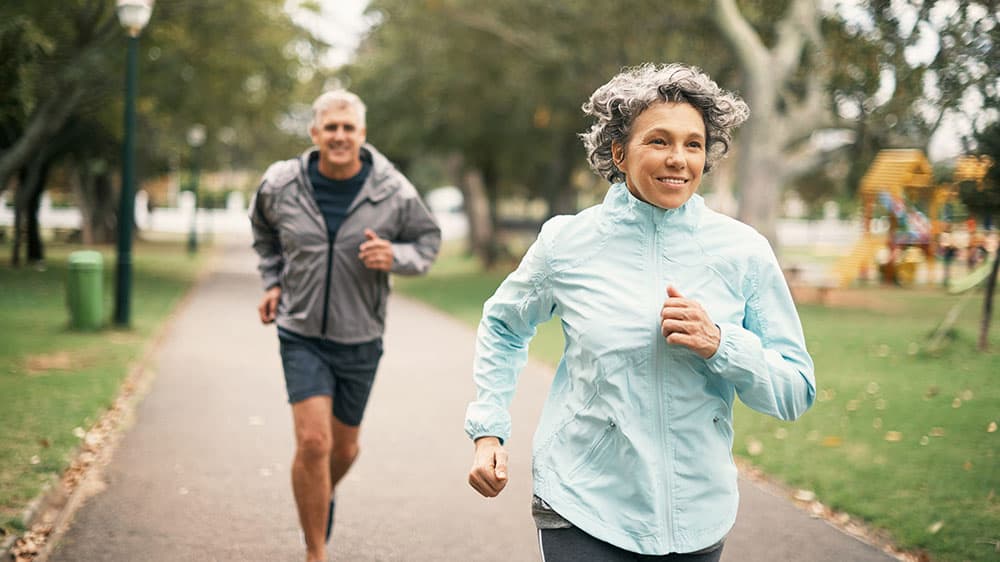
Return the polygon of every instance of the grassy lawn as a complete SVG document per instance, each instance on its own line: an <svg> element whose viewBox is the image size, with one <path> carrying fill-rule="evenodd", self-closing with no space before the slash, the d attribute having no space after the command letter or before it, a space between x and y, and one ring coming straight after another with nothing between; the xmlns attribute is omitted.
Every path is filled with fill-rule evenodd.
<svg viewBox="0 0 1000 562"><path fill-rule="evenodd" d="M162 242L154 243L138 242L133 249L134 271L131 331L108 328L98 332L76 332L69 330L65 291L68 253L85 248L75 245L48 244L46 269L40 271L30 267L14 269L9 266L9 244L0 245L0 311L0 403L0 425L4 433L0 445L0 525L15 532L26 524L18 518L26 505L54 475L61 473L81 439L73 433L76 428L88 429L110 406L128 369L141 355L147 343L178 302L192 282L202 260L189 258L182 243ZM110 323L113 306L115 253L111 246L97 248L104 256L104 312Z"/></svg>
<svg viewBox="0 0 1000 562"><path fill-rule="evenodd" d="M979 294L965 307L947 344L939 353L929 354L924 348L927 338L958 298L932 289L869 288L852 291L846 307L799 306L807 341L815 362L819 390L818 401L804 417L794 423L782 422L738 406L734 452L791 486L814 491L819 500L889 532L900 548L925 550L935 561L997 560L996 541L1000 541L1000 408L1000 312L995 312L989 355L974 352L982 301ZM478 323L482 305L506 273L480 273L474 261L447 251L427 278L396 279L398 290L436 306L472 324ZM557 320L542 326L531 347L531 354L554 365L562 352L562 336Z"/></svg>

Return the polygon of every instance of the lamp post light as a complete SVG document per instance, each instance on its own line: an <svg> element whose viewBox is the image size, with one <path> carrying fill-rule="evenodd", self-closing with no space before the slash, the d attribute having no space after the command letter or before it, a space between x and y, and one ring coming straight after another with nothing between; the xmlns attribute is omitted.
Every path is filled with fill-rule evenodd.
<svg viewBox="0 0 1000 562"><path fill-rule="evenodd" d="M139 35L148 22L153 8L153 0L117 0L117 13L119 21L128 33L128 44L125 95L122 181L118 221L118 235L116 283L116 296L114 322L117 326L127 327L130 323L131 311L132 251L132 236L134 220L135 178L134 153L135 105L137 74L137 56Z"/></svg>
<svg viewBox="0 0 1000 562"><path fill-rule="evenodd" d="M193 195L193 204L191 224L188 240L188 252L192 254L196 253L198 245L197 234L197 222L199 178L200 148L204 143L206 139L206 130L203 124L195 124L188 129L187 136L187 143L191 147L189 188Z"/></svg>

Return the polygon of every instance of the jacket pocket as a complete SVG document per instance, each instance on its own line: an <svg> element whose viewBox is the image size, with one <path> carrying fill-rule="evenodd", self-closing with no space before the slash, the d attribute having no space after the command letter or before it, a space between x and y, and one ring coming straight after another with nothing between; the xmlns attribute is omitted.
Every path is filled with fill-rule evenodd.
<svg viewBox="0 0 1000 562"><path fill-rule="evenodd" d="M582 455L567 473L567 480L574 480L580 471L593 461L602 457L603 450L610 445L612 435L617 429L617 425L613 419L609 418L607 424L598 437L588 450Z"/></svg>

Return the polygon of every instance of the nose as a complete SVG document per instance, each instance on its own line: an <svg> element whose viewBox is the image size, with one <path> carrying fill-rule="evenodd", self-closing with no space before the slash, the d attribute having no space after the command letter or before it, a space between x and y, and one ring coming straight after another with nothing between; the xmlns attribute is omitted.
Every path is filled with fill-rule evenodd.
<svg viewBox="0 0 1000 562"><path fill-rule="evenodd" d="M677 168L685 168L685 161L682 152L681 147L677 146L669 146L667 149L667 153L665 157L665 162L668 167Z"/></svg>

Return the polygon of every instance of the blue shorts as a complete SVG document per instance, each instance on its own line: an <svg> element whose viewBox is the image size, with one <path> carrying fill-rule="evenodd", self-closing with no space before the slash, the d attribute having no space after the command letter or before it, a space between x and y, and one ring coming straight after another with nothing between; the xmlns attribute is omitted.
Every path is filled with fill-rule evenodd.
<svg viewBox="0 0 1000 562"><path fill-rule="evenodd" d="M358 344L343 344L327 340L302 336L279 328L280 351L289 403L295 403L314 396L323 395L332 397L333 414L340 422L350 426L360 425L383 350L381 339Z"/></svg>

